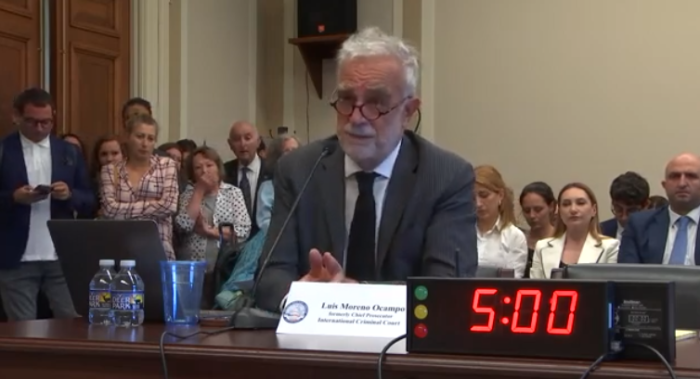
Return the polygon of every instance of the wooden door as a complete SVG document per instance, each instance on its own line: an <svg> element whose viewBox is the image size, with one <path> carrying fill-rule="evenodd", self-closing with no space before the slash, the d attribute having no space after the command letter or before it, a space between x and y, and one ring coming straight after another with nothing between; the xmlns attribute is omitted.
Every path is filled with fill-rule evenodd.
<svg viewBox="0 0 700 379"><path fill-rule="evenodd" d="M0 139L15 128L12 124L12 104L14 99L19 93L27 88L40 85L41 55L40 49L41 23L39 0L0 0Z"/></svg>
<svg viewBox="0 0 700 379"><path fill-rule="evenodd" d="M130 93L130 55L131 43L130 0L53 0L53 19L55 23L53 43L56 52L53 79L58 108L59 131L63 133L75 133L83 139L89 150L96 139L103 135L116 133L121 127L121 107L128 100Z"/></svg>

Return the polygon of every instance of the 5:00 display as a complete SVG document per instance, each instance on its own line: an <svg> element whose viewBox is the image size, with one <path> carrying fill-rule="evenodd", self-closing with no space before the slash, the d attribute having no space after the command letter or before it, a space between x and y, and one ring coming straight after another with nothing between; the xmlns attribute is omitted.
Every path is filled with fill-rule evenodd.
<svg viewBox="0 0 700 379"><path fill-rule="evenodd" d="M530 334L537 333L539 314L542 301L542 291L534 289L521 289L516 292L515 299L514 310L511 318L503 317L502 324L511 324L510 331L514 333ZM546 333L554 335L570 335L573 330L578 301L578 291L570 290L555 290L551 296L546 328ZM487 333L493 331L496 317L496 311L491 307L480 306L481 299L486 296L498 296L498 290L494 288L480 288L475 290L473 297L472 307L474 314L487 315L487 322L482 325L472 325L469 331L476 332ZM556 317L557 313L564 310L558 310L560 299L570 299L570 304L568 308L568 316L565 326L555 326ZM525 297L533 297L533 308L528 323L523 323L521 319L522 308L522 302ZM510 297L507 296L498 298L503 304L510 304Z"/></svg>

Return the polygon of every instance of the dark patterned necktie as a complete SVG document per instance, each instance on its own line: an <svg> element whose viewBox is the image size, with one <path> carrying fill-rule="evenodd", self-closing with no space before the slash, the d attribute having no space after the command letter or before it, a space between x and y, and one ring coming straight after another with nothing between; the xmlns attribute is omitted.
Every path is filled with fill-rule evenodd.
<svg viewBox="0 0 700 379"><path fill-rule="evenodd" d="M346 263L346 275L350 278L359 281L375 281L376 251L376 207L373 190L375 178L378 176L374 173L360 172L354 175L358 184L359 194L357 199L349 233Z"/></svg>
<svg viewBox="0 0 700 379"><path fill-rule="evenodd" d="M243 167L240 174L241 176L239 183L239 187L243 194L244 200L249 214L251 214L252 209L251 192L250 182L248 178L247 173L251 170L247 167Z"/></svg>

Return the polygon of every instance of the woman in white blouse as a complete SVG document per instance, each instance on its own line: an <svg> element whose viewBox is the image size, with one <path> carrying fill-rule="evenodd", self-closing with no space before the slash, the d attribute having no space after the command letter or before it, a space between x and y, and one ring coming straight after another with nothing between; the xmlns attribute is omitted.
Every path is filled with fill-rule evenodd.
<svg viewBox="0 0 700 379"><path fill-rule="evenodd" d="M477 247L480 266L487 266L514 269L516 277L522 278L527 261L527 244L525 235L515 224L515 215L512 191L506 185L499 171L491 166L483 165L475 168L476 183L475 188L477 208Z"/></svg>
<svg viewBox="0 0 700 379"><path fill-rule="evenodd" d="M619 246L619 241L602 235L599 228L599 222L597 212L598 203L592 190L587 186L581 183L572 183L565 186L560 192L558 198L559 219L556 225L554 236L537 242L530 274L530 278L550 278L552 269L564 267L569 264L586 263L616 263Z"/></svg>
<svg viewBox="0 0 700 379"><path fill-rule="evenodd" d="M182 250L179 255L181 259L201 261L207 261L208 271L213 270L218 254L220 237L225 241L230 241L233 234L238 242L242 242L247 239L251 230L251 220L246 209L243 195L240 189L223 182L222 178L223 168L222 160L214 149L205 146L194 151L186 162L187 175L194 183L188 185L180 197L178 214L175 219L176 224L183 236L183 243ZM219 226L224 223L233 224L233 231L228 228L222 228L224 235L220 236Z"/></svg>

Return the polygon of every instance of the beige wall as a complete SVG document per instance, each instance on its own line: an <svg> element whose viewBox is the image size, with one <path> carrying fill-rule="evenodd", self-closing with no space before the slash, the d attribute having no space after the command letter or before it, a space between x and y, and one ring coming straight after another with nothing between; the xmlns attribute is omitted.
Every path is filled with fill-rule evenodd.
<svg viewBox="0 0 700 379"><path fill-rule="evenodd" d="M698 152L695 146L700 137L700 74L699 24L700 0L590 0L585 2L554 0L359 0L359 26L375 25L409 39L421 48L423 66L420 86L423 114L422 135L478 164L490 163L498 167L516 192L532 180L545 180L556 189L574 179L591 185L604 205L609 202L607 191L611 179L625 170L637 170L651 180L653 193L659 193L663 165L672 155L684 151ZM295 0L196 0L172 0L169 33L142 20L137 71L138 93L157 98L158 111L168 122L171 139L186 137L207 141L226 152L224 137L228 126L235 119L245 118L255 121L263 131L284 124L291 127L304 141L332 134L335 114L327 104L335 76L334 63L325 63L324 99L317 98L310 84L308 102L304 66L297 50L286 42L295 34ZM164 0L138 8L163 18ZM176 13L174 9L187 10L184 18ZM171 80L157 80L167 71ZM606 204L601 211L606 216L610 215Z"/></svg>
<svg viewBox="0 0 700 379"><path fill-rule="evenodd" d="M592 0L584 1L540 0L517 1L505 0L439 0L435 9L435 109L435 142L479 164L492 164L499 168L515 191L533 180L545 180L557 190L568 181L581 181L592 186L602 203L602 215L609 216L608 186L614 177L627 170L637 171L649 179L653 193L663 193L660 184L663 167L670 157L682 151L700 152L700 74L700 22L700 0Z"/></svg>
<svg viewBox="0 0 700 379"><path fill-rule="evenodd" d="M169 65L169 106L169 139L191 138L199 143L205 142L215 148L227 159L233 157L226 143L229 126L236 120L249 120L256 123L258 111L257 77L258 63L257 22L258 6L255 1L243 0L172 0L170 7L169 61L163 63Z"/></svg>

